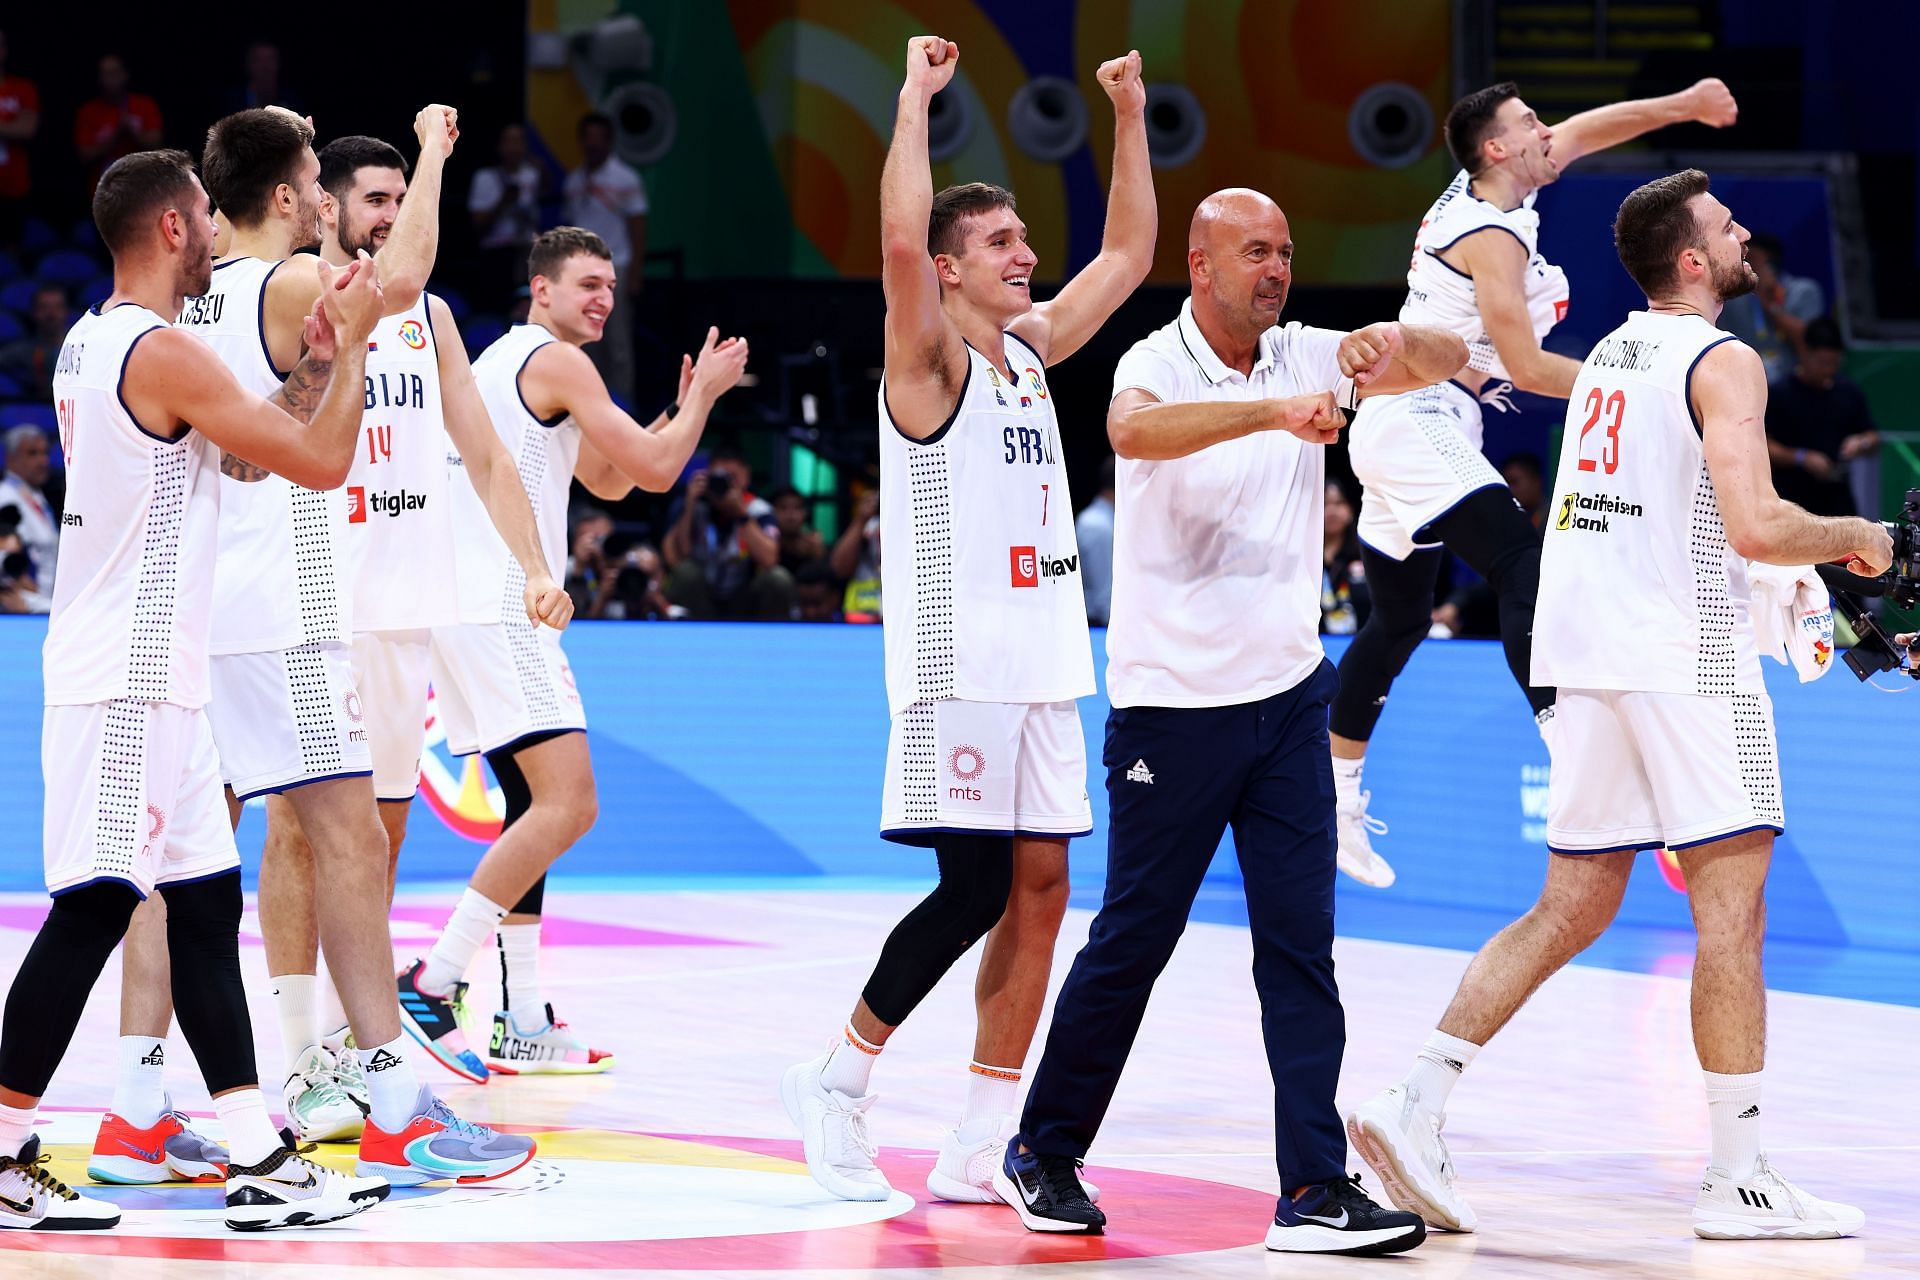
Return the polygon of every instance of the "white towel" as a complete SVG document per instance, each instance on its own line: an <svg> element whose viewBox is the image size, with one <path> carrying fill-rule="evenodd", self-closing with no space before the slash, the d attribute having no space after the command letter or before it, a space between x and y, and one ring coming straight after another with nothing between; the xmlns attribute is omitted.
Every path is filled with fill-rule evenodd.
<svg viewBox="0 0 1920 1280"><path fill-rule="evenodd" d="M1810 682L1828 673L1834 654L1834 624L1830 593L1812 566L1787 567L1754 562L1748 567L1751 586L1751 615L1757 647L1761 653L1794 667L1801 682Z"/></svg>

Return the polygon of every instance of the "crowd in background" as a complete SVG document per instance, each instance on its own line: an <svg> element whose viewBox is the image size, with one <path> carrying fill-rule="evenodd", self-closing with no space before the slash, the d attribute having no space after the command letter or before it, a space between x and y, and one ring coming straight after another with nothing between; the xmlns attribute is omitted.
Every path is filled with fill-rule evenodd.
<svg viewBox="0 0 1920 1280"><path fill-rule="evenodd" d="M876 477L855 472L836 493L802 493L786 485L758 494L748 453L724 437L702 450L673 494L634 509L604 510L576 490L566 578L579 618L632 620L707 619L874 622L883 616ZM0 428L7 448L0 500L0 612L45 612L50 604L57 558L63 483L49 396L58 351L78 309L104 299L111 286L105 255L84 219L65 235L35 217L35 150L71 148L89 189L109 163L132 151L161 145L166 126L160 100L139 90L125 58L110 50L97 59L95 92L65 122L42 118L38 86L10 64L5 33L0 30ZM579 164L563 174L522 122L506 123L466 185L464 238L472 253L443 253L433 290L446 298L475 354L528 313L527 251L539 230L564 223L592 228L611 248L624 293L601 342L588 348L618 401L650 416L636 401L636 305L644 287L649 202L644 177L616 154L616 123L591 112L576 123ZM1720 323L1760 352L1772 381L1766 427L1776 486L1781 494L1824 516L1872 510L1879 436L1863 394L1844 374L1844 343L1817 282L1788 273L1778 239L1757 233L1748 248L1760 288L1730 303ZM1322 631L1350 635L1365 621L1369 600L1356 533L1361 494L1336 476L1326 488ZM1111 585L1115 461L1109 455L1076 520L1090 622L1107 622ZM1433 636L1497 636L1492 592L1463 564L1453 560L1442 574L1433 610ZM223 105L229 110L273 104L304 110L302 91L282 77L280 48L263 40L252 45ZM1543 521L1551 484L1540 457L1519 452L1498 465L1536 527ZM449 196L442 227L460 215Z"/></svg>

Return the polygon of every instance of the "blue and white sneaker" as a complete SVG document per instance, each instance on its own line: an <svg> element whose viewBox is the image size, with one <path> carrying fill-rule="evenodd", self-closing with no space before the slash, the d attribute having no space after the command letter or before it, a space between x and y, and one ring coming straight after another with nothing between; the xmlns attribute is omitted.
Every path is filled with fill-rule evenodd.
<svg viewBox="0 0 1920 1280"><path fill-rule="evenodd" d="M1418 1214L1384 1208L1368 1198L1356 1175L1314 1185L1296 1199L1284 1196L1277 1203L1275 1218L1265 1237L1265 1248L1274 1251L1369 1256L1402 1252L1418 1246L1426 1238L1425 1224Z"/></svg>
<svg viewBox="0 0 1920 1280"><path fill-rule="evenodd" d="M361 1138L356 1173L385 1179L395 1186L413 1186L442 1179L474 1184L500 1178L526 1165L533 1157L538 1145L529 1137L499 1133L485 1126L461 1120L423 1085L413 1116L401 1131L387 1132L369 1116Z"/></svg>
<svg viewBox="0 0 1920 1280"><path fill-rule="evenodd" d="M1105 1213L1093 1205L1077 1173L1083 1162L1074 1157L1042 1154L1023 1149L1018 1134L1007 1143L1005 1156L993 1178L993 1191L1014 1210L1028 1230L1053 1233L1103 1234L1106 1221Z"/></svg>
<svg viewBox="0 0 1920 1280"><path fill-rule="evenodd" d="M467 983L457 983L444 996L421 991L417 981L426 962L420 958L398 976L397 983L401 1021L406 1031L439 1062L460 1077L472 1083L485 1084L490 1072L481 1058L468 1047L462 1028Z"/></svg>

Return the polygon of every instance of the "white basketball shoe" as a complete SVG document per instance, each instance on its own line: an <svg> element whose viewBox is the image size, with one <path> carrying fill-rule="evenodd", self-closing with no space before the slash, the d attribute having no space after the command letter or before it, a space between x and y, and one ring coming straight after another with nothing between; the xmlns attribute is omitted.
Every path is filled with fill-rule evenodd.
<svg viewBox="0 0 1920 1280"><path fill-rule="evenodd" d="M1402 1082L1364 1102L1346 1120L1346 1130L1355 1149L1379 1177L1388 1197L1398 1208L1419 1214L1429 1225L1459 1232L1474 1232L1478 1217L1455 1188L1453 1163L1441 1133L1444 1120L1422 1105L1417 1091Z"/></svg>
<svg viewBox="0 0 1920 1280"><path fill-rule="evenodd" d="M823 1086L822 1075L831 1053L789 1068L781 1080L781 1097L787 1113L801 1133L809 1172L820 1186L838 1198L851 1201L885 1201L892 1193L891 1185L876 1164L877 1150L868 1133L867 1114L877 1099L875 1093L855 1098Z"/></svg>
<svg viewBox="0 0 1920 1280"><path fill-rule="evenodd" d="M960 1127L943 1132L936 1162L927 1179L928 1191L936 1197L950 1202L991 1204L1003 1202L994 1185L994 1176L1003 1162L1006 1146L1017 1131L1017 1117L1003 1116L985 1137L970 1142L962 1139ZM1097 1186L1082 1177L1081 1184L1090 1203L1098 1203L1100 1193Z"/></svg>
<svg viewBox="0 0 1920 1280"><path fill-rule="evenodd" d="M1725 1240L1841 1238L1855 1233L1864 1225L1865 1213L1854 1206L1821 1200L1795 1186L1771 1167L1763 1154L1749 1178L1737 1183L1721 1170L1707 1168L1693 1212L1694 1234L1706 1239Z"/></svg>

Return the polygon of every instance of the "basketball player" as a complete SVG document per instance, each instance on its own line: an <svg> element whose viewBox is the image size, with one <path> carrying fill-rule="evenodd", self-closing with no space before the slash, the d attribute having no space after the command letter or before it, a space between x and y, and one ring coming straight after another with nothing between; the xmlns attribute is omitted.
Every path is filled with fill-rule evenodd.
<svg viewBox="0 0 1920 1280"><path fill-rule="evenodd" d="M432 633L432 671L438 714L455 754L483 753L507 797L504 832L486 852L433 949L399 975L400 1006L409 1033L456 1074L483 1083L490 1072L577 1074L607 1070L613 1057L586 1044L539 997L535 964L544 877L549 866L593 826L598 809L582 704L554 627L529 628L525 621L526 569L487 520L476 493L482 477L451 482L460 622ZM510 451L537 521L546 571L556 578L565 570L568 496L575 477L598 497L617 501L635 488L664 493L684 470L717 399L740 381L748 344L710 332L698 358L683 358L678 399L645 428L614 403L583 346L601 340L617 294L611 253L599 236L578 227L560 227L537 236L528 260L532 298L529 319L492 344L473 365L473 379L497 437ZM486 1063L467 1047L459 1016L469 962L497 927L501 932L504 1001L494 1016ZM524 950L510 949L507 930L523 929ZM471 471L473 456L463 441L458 463Z"/></svg>
<svg viewBox="0 0 1920 1280"><path fill-rule="evenodd" d="M1385 888L1396 876L1371 846L1371 835L1385 833L1360 786L1365 752L1392 683L1431 626L1433 590L1445 546L1479 573L1498 594L1502 640L1508 662L1546 735L1553 689L1528 684L1527 675L1539 562L1539 536L1481 450L1483 406L1507 410L1511 388L1564 399L1579 367L1577 360L1543 351L1541 342L1569 305L1566 276L1539 254L1535 197L1573 161L1669 124L1694 121L1718 127L1733 124L1738 108L1723 82L1706 79L1679 95L1600 106L1549 129L1506 82L1467 95L1450 110L1444 132L1461 171L1424 217L1416 238L1401 321L1446 327L1468 341L1469 361L1452 380L1400 396L1374 397L1362 405L1349 437L1352 464L1365 489L1358 530L1373 607L1342 659L1331 721L1342 870L1364 883Z"/></svg>
<svg viewBox="0 0 1920 1280"><path fill-rule="evenodd" d="M926 148L929 101L953 80L960 50L949 40L912 38L881 193L886 372L881 388L882 540L891 549L883 562L888 693L892 718L881 835L935 852L940 882L892 931L846 1026L825 1055L787 1070L782 1100L802 1135L811 1176L843 1200L885 1200L891 1192L866 1131L869 1072L890 1036L956 961L992 930L976 983L978 1018L967 1103L959 1127L945 1134L928 1189L941 1198L993 1203L992 1177L1012 1130L1021 1071L1038 1019L1067 892L1067 839L1091 830L1083 733L1074 700L1095 690L1073 522L1054 407L1043 371L1081 347L1148 274L1158 225L1145 134L1141 59L1136 51L1102 64L1096 76L1117 112L1113 173L1102 252L1045 304L1031 301L1035 262L1009 191L976 182L933 193Z"/></svg>
<svg viewBox="0 0 1920 1280"><path fill-rule="evenodd" d="M344 548L351 589L354 685L364 705L376 800L389 847L389 887L418 778L427 707L429 627L455 624L454 526L445 458L450 438L467 460L466 478L523 572L526 620L562 629L571 618L572 602L546 567L527 493L479 398L460 336L445 301L423 292L411 310L384 318L371 337L367 359L367 407L362 442L347 480L348 518ZM274 811L262 866L262 926L290 1064L288 1115L305 1106L306 1137L348 1136L359 1131L360 1109L338 1082L315 1003L317 948L313 854L289 806ZM338 265L388 244L407 194L406 161L394 147L373 137L337 138L319 151L323 258Z"/></svg>
<svg viewBox="0 0 1920 1280"><path fill-rule="evenodd" d="M261 474L237 457L223 461L220 572L215 584L213 721L224 775L238 799L267 794L269 831L294 818L313 846L317 878L328 887L315 904L319 935L359 1046L334 1066L341 1075L361 1067L368 1109L358 1167L405 1186L442 1178L476 1181L501 1176L531 1160L534 1142L461 1121L415 1079L391 989L392 948L387 926L388 842L375 811L362 700L351 681L349 600L341 588L347 514L344 491L319 492ZM204 156L210 191L234 226L229 256L215 267L211 289L183 317L247 385L270 389L299 353L300 333L289 323L320 277L322 259L293 250L318 242L321 193L310 125L280 109L252 109L224 118L209 131ZM422 152L415 192L373 260L393 267L394 290L384 296L387 315L414 309L436 252L439 177L458 130L452 110L430 105L414 121ZM347 1118L335 1098L329 1108L302 1105L310 1074L296 1069L284 1093L296 1124L311 1132ZM263 875L263 918L276 956L277 895L286 887L277 875Z"/></svg>
<svg viewBox="0 0 1920 1280"><path fill-rule="evenodd" d="M1748 232L1708 190L1707 174L1691 170L1642 185L1621 204L1614 227L1618 256L1649 302L1591 351L1571 389L1568 427L1545 544L1532 680L1559 690L1549 796L1547 881L1537 905L1483 947L1405 1080L1364 1104L1347 1119L1349 1135L1397 1204L1444 1228L1472 1231L1476 1217L1454 1185L1452 1163L1440 1135L1449 1092L1486 1043L1542 983L1597 938L1617 913L1637 850L1665 847L1678 854L1699 938L1692 980L1692 1036L1705 1076L1713 1150L1693 1214L1702 1238L1815 1238L1848 1235L1863 1224L1861 1211L1805 1194L1771 1167L1758 1139L1766 996L1762 970L1765 877L1782 813L1773 721L1749 618L1748 560L1787 565L1847 559L1858 573L1877 574L1891 562L1891 539L1879 523L1814 517L1773 492L1764 429L1767 383L1759 355L1715 326L1724 302L1753 290L1757 279L1744 259Z"/></svg>
<svg viewBox="0 0 1920 1280"><path fill-rule="evenodd" d="M60 353L54 388L68 473L62 565L45 647L45 859L53 906L14 979L0 1027L0 1228L85 1229L117 1225L118 1208L77 1194L50 1174L32 1129L40 1099L68 1046L90 991L139 902L157 888L165 897L179 1017L226 1131L230 1163L180 1171L225 1182L225 1222L244 1231L324 1222L366 1210L389 1193L385 1179L345 1176L301 1157L270 1122L258 1082L238 954L241 878L205 708L211 696L208 657L220 493L216 470L223 456L279 470L295 482L330 487L345 475L358 428L363 342L383 304L373 263L315 273L319 301L302 326L308 351L271 403L241 385L206 346L167 320L209 287L213 226L207 197L182 151L133 153L106 170L92 199L95 224L114 261L114 292L75 323ZM124 1181L160 1181L174 1155L175 1126L159 1119Z"/></svg>

